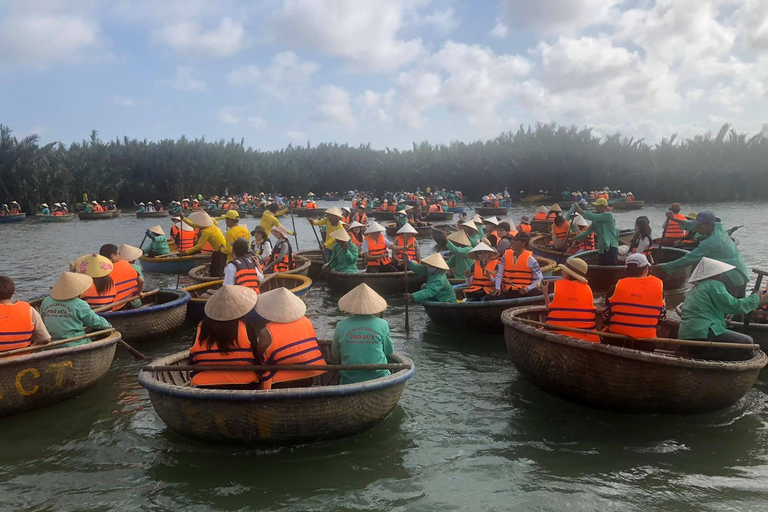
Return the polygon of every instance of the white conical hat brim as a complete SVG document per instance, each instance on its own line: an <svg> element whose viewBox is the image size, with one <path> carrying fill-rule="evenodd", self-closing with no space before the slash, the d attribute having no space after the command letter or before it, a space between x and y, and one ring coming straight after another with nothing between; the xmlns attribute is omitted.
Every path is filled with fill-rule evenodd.
<svg viewBox="0 0 768 512"><path fill-rule="evenodd" d="M549 211L545 206L541 206L535 211L538 213L546 213Z"/></svg>
<svg viewBox="0 0 768 512"><path fill-rule="evenodd" d="M497 251L483 242L481 242L467 254L469 258L476 259L479 257L479 253L485 252L487 253L491 253L495 254Z"/></svg>
<svg viewBox="0 0 768 512"><path fill-rule="evenodd" d="M223 285L220 289L216 291L206 304L204 310L207 317L213 320L220 321L226 321L235 320L243 317L253 310L259 300L259 296L251 288L233 285Z"/></svg>
<svg viewBox="0 0 768 512"><path fill-rule="evenodd" d="M164 231L160 225L157 225L150 228L149 227L149 231L158 235L166 236Z"/></svg>
<svg viewBox="0 0 768 512"><path fill-rule="evenodd" d="M338 241L348 242L351 239L348 233L343 229L339 229L329 234L329 235Z"/></svg>
<svg viewBox="0 0 768 512"><path fill-rule="evenodd" d="M705 257L703 257L692 273L691 277L689 278L689 282L692 283L716 276L734 269L735 266L720 261Z"/></svg>
<svg viewBox="0 0 768 512"><path fill-rule="evenodd" d="M181 222L181 227L182 231L186 232L190 232L194 231L195 228L194 228L183 222Z"/></svg>
<svg viewBox="0 0 768 512"><path fill-rule="evenodd" d="M353 314L368 315L377 314L387 309L387 303L385 299L378 294L366 284L362 283L340 298L338 305L341 310Z"/></svg>
<svg viewBox="0 0 768 512"><path fill-rule="evenodd" d="M457 231L448 236L448 240L461 245L466 246L471 246L471 241L463 230L461 231Z"/></svg>
<svg viewBox="0 0 768 512"><path fill-rule="evenodd" d="M285 288L281 287L261 294L258 302L256 308L257 313L268 321L280 323L287 323L295 321L304 316L306 309L305 303L295 295Z"/></svg>
<svg viewBox="0 0 768 512"><path fill-rule="evenodd" d="M443 258L439 253L436 253L422 259L421 264L428 265L440 269L448 271L449 267Z"/></svg>
<svg viewBox="0 0 768 512"><path fill-rule="evenodd" d="M459 224L462 226L468 227L476 231L479 231L474 223L475 222L469 221Z"/></svg>
<svg viewBox="0 0 768 512"><path fill-rule="evenodd" d="M418 234L418 231L412 226L408 223L406 223L396 232L399 234Z"/></svg>
<svg viewBox="0 0 768 512"><path fill-rule="evenodd" d="M137 259L143 255L143 251L136 247L126 244L122 244L118 250L118 254L120 258L129 261L133 261Z"/></svg>
<svg viewBox="0 0 768 512"><path fill-rule="evenodd" d="M202 228L206 228L214 225L214 221L206 212L202 211L197 211L199 212L194 212L188 216L189 221L198 226Z"/></svg>
<svg viewBox="0 0 768 512"><path fill-rule="evenodd" d="M348 229L351 229L360 227L364 227L366 226L356 221L353 221L350 225L349 223Z"/></svg>
<svg viewBox="0 0 768 512"><path fill-rule="evenodd" d="M386 229L377 222L373 221L368 227L365 231L365 234L371 234L379 232L384 232L385 230Z"/></svg>
<svg viewBox="0 0 768 512"><path fill-rule="evenodd" d="M484 219L484 222L490 223L497 226L500 222L497 218L492 216L493 217L488 217Z"/></svg>
<svg viewBox="0 0 768 512"><path fill-rule="evenodd" d="M332 207L326 210L326 215L334 215L340 217L344 216L343 215L339 208L335 206Z"/></svg>
<svg viewBox="0 0 768 512"><path fill-rule="evenodd" d="M51 290L50 295L54 300L68 300L79 296L91 287L93 280L90 276L71 272L64 272L59 277Z"/></svg>
<svg viewBox="0 0 768 512"><path fill-rule="evenodd" d="M550 207L550 211L552 211L561 212L562 210L559 204L555 204Z"/></svg>

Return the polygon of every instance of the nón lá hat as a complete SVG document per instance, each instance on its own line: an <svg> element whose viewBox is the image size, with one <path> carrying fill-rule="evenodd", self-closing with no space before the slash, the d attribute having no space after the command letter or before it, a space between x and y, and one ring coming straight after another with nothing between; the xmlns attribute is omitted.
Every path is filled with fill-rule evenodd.
<svg viewBox="0 0 768 512"><path fill-rule="evenodd" d="M306 306L304 302L284 287L280 287L264 293L262 293L256 306L256 312L265 319L271 322L284 323L292 322L304 316L306 310Z"/></svg>
<svg viewBox="0 0 768 512"><path fill-rule="evenodd" d="M207 317L213 320L220 321L229 321L238 319L243 317L253 310L258 301L259 297L251 288L233 285L224 285L210 297L205 305L204 310Z"/></svg>
<svg viewBox="0 0 768 512"><path fill-rule="evenodd" d="M350 236L347 232L347 231L342 228L337 230L330 233L330 236L338 241L347 242L351 240Z"/></svg>
<svg viewBox="0 0 768 512"><path fill-rule="evenodd" d="M455 244L467 247L471 245L471 242L466 234L463 230L460 230L448 235L447 239Z"/></svg>
<svg viewBox="0 0 768 512"><path fill-rule="evenodd" d="M365 283L362 283L353 289L340 298L338 305L341 310L351 314L366 315L372 315L380 313L387 308L387 301Z"/></svg>
<svg viewBox="0 0 768 512"><path fill-rule="evenodd" d="M693 283L716 276L734 269L736 267L727 263L706 257L703 257L695 268L689 280L689 283Z"/></svg>
<svg viewBox="0 0 768 512"><path fill-rule="evenodd" d="M449 267L440 253L436 253L422 259L421 262L422 264L427 265L443 270L449 270Z"/></svg>
<svg viewBox="0 0 768 512"><path fill-rule="evenodd" d="M134 261L143 255L143 251L136 247L126 244L122 244L118 250L118 254L120 258L129 262Z"/></svg>
<svg viewBox="0 0 768 512"><path fill-rule="evenodd" d="M379 232L384 232L385 228L375 221L373 221L368 227L365 231L365 234L371 234Z"/></svg>
<svg viewBox="0 0 768 512"><path fill-rule="evenodd" d="M113 271L113 264L108 258L95 254L83 256L77 259L74 264L75 271L81 274L85 274L93 278L98 278L108 276Z"/></svg>
<svg viewBox="0 0 768 512"><path fill-rule="evenodd" d="M213 219L209 216L207 212L201 211L197 211L192 213L188 216L189 221L201 228L206 228L214 225Z"/></svg>
<svg viewBox="0 0 768 512"><path fill-rule="evenodd" d="M150 228L149 227L149 231L157 235L165 236L165 232L164 231L160 225L157 225Z"/></svg>
<svg viewBox="0 0 768 512"><path fill-rule="evenodd" d="M469 252L467 256L472 259L478 259L481 252L482 253L491 253L496 254L496 250L484 243L480 242Z"/></svg>
<svg viewBox="0 0 768 512"><path fill-rule="evenodd" d="M418 234L418 231L412 226L408 223L406 223L396 232L399 234Z"/></svg>
<svg viewBox="0 0 768 512"><path fill-rule="evenodd" d="M87 291L91 287L93 280L89 275L71 272L63 272L59 277L51 290L50 295L54 300L68 300L79 296Z"/></svg>

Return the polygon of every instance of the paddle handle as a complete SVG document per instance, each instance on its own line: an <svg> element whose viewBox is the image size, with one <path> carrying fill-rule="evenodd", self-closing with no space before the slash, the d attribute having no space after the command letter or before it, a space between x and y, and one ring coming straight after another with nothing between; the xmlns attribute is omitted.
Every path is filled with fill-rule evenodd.
<svg viewBox="0 0 768 512"><path fill-rule="evenodd" d="M151 291L144 293L143 296L141 294L117 301L111 304L98 307L92 310L96 313L104 312L132 301L138 299L149 296L151 296L156 294L161 290L158 288Z"/></svg>
<svg viewBox="0 0 768 512"><path fill-rule="evenodd" d="M128 351L135 359L139 360L143 360L148 359L143 354L124 341L124 340L120 339L117 343Z"/></svg>
<svg viewBox="0 0 768 512"><path fill-rule="evenodd" d="M386 364L368 364L350 365L336 364L314 365L249 365L245 366L225 365L171 365L149 366L143 368L143 371L152 372L175 371L275 371L283 370L284 371L337 371L392 370L396 371L412 369L412 365L407 363L388 363Z"/></svg>
<svg viewBox="0 0 768 512"><path fill-rule="evenodd" d="M762 284L763 277L768 274L766 271L759 269L753 269L753 273L759 274L758 275L755 286L755 290L759 292ZM742 332L747 333L751 321L752 313L751 311L744 316L742 327Z"/></svg>
<svg viewBox="0 0 768 512"><path fill-rule="evenodd" d="M61 340L43 345L32 345L28 347L21 348L2 352L0 352L0 356L3 357L34 351L42 349L46 349L66 344L88 338L114 333L115 331L114 327L109 329L101 330L75 337Z"/></svg>
<svg viewBox="0 0 768 512"><path fill-rule="evenodd" d="M407 251L407 247L404 247L403 251L404 259L404 293L406 294L405 303L404 320L405 324L404 326L406 335L409 335L410 331L409 318L409 302L407 297L408 291L408 270L409 261ZM407 246L407 242L403 245Z"/></svg>
<svg viewBox="0 0 768 512"><path fill-rule="evenodd" d="M324 263L328 263L328 261L323 250L323 245L320 241L320 239L315 228L315 226L310 219L310 223L312 227L316 240L321 251L321 255L323 259ZM329 234L326 235L329 236Z"/></svg>
<svg viewBox="0 0 768 512"><path fill-rule="evenodd" d="M294 234L294 236L296 244L296 251L300 250L299 246L298 235L296 228L294 216L292 207L290 207L290 213L292 222L292 226Z"/></svg>

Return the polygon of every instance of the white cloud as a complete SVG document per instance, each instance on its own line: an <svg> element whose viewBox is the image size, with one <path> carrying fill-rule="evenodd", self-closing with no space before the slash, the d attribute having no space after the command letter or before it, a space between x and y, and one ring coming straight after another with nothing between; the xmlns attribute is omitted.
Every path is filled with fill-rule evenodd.
<svg viewBox="0 0 768 512"><path fill-rule="evenodd" d="M499 22L494 27L489 33L493 37L500 39L504 39L507 35L509 30L506 24Z"/></svg>
<svg viewBox="0 0 768 512"><path fill-rule="evenodd" d="M352 70L380 72L392 71L419 58L425 52L421 38L406 40L398 38L398 33L403 25L403 15L409 4L406 0L394 0L371 2L355 0L285 0L282 8L273 15L272 30L277 39L291 45L307 48L342 58Z"/></svg>
<svg viewBox="0 0 768 512"><path fill-rule="evenodd" d="M524 31L564 34L575 33L584 28L609 21L614 14L613 9L622 0L500 0L499 5L498 22L504 25L504 29L499 28L496 35L506 34L506 27Z"/></svg>
<svg viewBox="0 0 768 512"><path fill-rule="evenodd" d="M254 65L247 65L235 69L228 74L228 84L235 86L243 86L257 84L261 78L261 73L258 67Z"/></svg>
<svg viewBox="0 0 768 512"><path fill-rule="evenodd" d="M350 94L345 90L333 85L321 87L317 92L317 100L316 111L312 118L315 122L337 124L349 127L353 127L357 124L357 120L354 115L352 110Z"/></svg>
<svg viewBox="0 0 768 512"><path fill-rule="evenodd" d="M394 89L390 89L383 93L377 93L371 90L367 90L354 100L359 112L359 117L362 122L367 125L374 126L382 124L388 124L392 122L391 110L396 98L396 93Z"/></svg>
<svg viewBox="0 0 768 512"><path fill-rule="evenodd" d="M264 131L268 124L266 120L259 116L250 116L246 118L246 123L254 130L258 132Z"/></svg>
<svg viewBox="0 0 768 512"><path fill-rule="evenodd" d="M174 77L170 79L165 79L158 82L157 84L179 90L188 91L201 91L206 89L206 82L202 80L198 79L193 76L194 69L190 66L178 65L176 68L176 73Z"/></svg>
<svg viewBox="0 0 768 512"><path fill-rule="evenodd" d="M285 132L284 136L293 143L305 143L308 139L308 138L305 132L294 130L290 130Z"/></svg>
<svg viewBox="0 0 768 512"><path fill-rule="evenodd" d="M256 115L248 115L242 114L242 111L247 110L247 107L224 106L218 109L218 118L221 123L229 125L239 125L244 123L250 127L253 131L261 132L267 127L268 123L264 118Z"/></svg>
<svg viewBox="0 0 768 512"><path fill-rule="evenodd" d="M117 96L112 98L112 101L115 105L123 107L130 108L137 106L143 103L143 101L132 97L124 96Z"/></svg>
<svg viewBox="0 0 768 512"><path fill-rule="evenodd" d="M287 51L276 54L273 58L269 67L263 73L265 79L262 85L266 92L283 101L300 98L305 95L305 90L309 84L312 77L320 67L317 63L303 60L293 52Z"/></svg>
<svg viewBox="0 0 768 512"><path fill-rule="evenodd" d="M423 15L416 13L412 13L411 18L411 22L416 25L423 25L432 27L439 33L446 34L458 28L460 24L460 19L456 14L452 6L441 10L437 9L427 14Z"/></svg>
<svg viewBox="0 0 768 512"><path fill-rule="evenodd" d="M185 20L169 23L156 30L153 35L155 40L170 47L179 52L194 55L206 55L216 57L227 57L233 55L242 50L245 45L245 30L241 22L225 17L221 21L217 29L205 30L200 22Z"/></svg>
<svg viewBox="0 0 768 512"><path fill-rule="evenodd" d="M226 106L220 108L218 112L218 118L220 122L224 124L235 125L239 124L243 121L236 113L234 107Z"/></svg>

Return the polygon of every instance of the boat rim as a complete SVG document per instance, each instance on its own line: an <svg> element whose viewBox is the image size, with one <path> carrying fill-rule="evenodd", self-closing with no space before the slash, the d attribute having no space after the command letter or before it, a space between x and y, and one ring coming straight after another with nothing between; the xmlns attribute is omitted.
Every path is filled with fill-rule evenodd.
<svg viewBox="0 0 768 512"><path fill-rule="evenodd" d="M28 363L68 354L74 354L94 350L116 344L123 338L119 331L116 331L105 338L76 346L62 347L46 350L42 349L38 351L25 355L14 356L0 359L0 371L2 371L3 367L16 365L20 363Z"/></svg>
<svg viewBox="0 0 768 512"><path fill-rule="evenodd" d="M123 311L105 312L99 315L107 319L118 317L133 316L153 312L158 312L178 307L185 304L190 301L191 296L188 292L178 289L169 289L163 288L157 293L170 293L178 296L177 298L169 302L155 305L140 309L131 309Z"/></svg>
<svg viewBox="0 0 768 512"><path fill-rule="evenodd" d="M589 264L588 267L589 270L595 269L599 270L616 269L621 269L626 268L626 265L605 265ZM671 251L675 253L679 253L681 258L689 253L689 251L673 247L665 247L655 247L652 249L663 251ZM582 257L594 254L598 254L598 250L592 250L569 256L567 259L576 258L584 259ZM546 234L541 236L547 236Z"/></svg>

